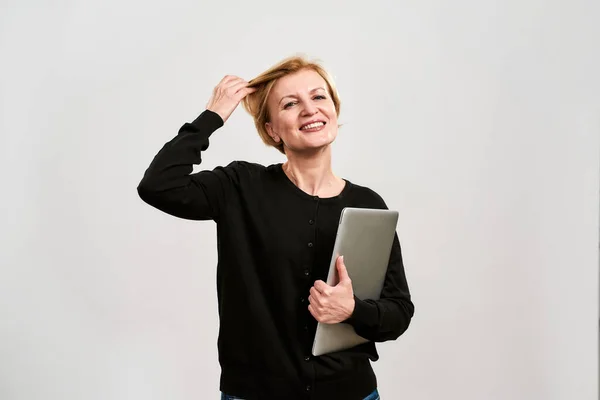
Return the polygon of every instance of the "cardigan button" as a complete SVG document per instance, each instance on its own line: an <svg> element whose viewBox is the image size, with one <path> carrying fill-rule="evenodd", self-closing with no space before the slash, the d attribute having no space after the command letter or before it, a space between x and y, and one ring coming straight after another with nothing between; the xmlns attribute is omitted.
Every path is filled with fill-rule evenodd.
<svg viewBox="0 0 600 400"><path fill-rule="evenodd" d="M314 224L314 220L310 219L309 222L310 225L313 225Z"/></svg>
<svg viewBox="0 0 600 400"><path fill-rule="evenodd" d="M308 245L308 247L312 248L313 247L313 243L311 242L309 242Z"/></svg>

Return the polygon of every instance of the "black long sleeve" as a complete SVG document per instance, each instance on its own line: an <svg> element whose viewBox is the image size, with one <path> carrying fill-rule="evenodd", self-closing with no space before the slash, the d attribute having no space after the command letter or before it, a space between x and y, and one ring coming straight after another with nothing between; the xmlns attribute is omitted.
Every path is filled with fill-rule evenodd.
<svg viewBox="0 0 600 400"><path fill-rule="evenodd" d="M411 299L405 274L399 240L396 233L393 244L389 264L380 299L376 300L367 299L363 300L359 299L355 296L355 307L353 315L346 322L353 326L358 335L376 342L382 342L397 339L407 329L414 314L414 306Z"/></svg>
<svg viewBox="0 0 600 400"><path fill-rule="evenodd" d="M233 183L234 178L226 168L217 168L212 171L203 171L193 174L193 165L201 163L201 153L208 148L210 135L223 125L223 121L219 115L209 111L205 111L194 122L184 124L180 129L176 137L166 143L155 157L145 173L137 189L139 195L144 201L162 211L181 218L196 220L218 219L227 194Z"/></svg>

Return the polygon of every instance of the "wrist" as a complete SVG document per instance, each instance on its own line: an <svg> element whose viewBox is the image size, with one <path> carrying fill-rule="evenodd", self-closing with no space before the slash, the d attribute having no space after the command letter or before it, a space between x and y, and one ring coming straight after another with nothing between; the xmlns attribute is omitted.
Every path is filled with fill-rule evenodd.
<svg viewBox="0 0 600 400"><path fill-rule="evenodd" d="M208 108L207 106L206 110L212 113L220 118L222 122L222 124L224 124L226 119L224 117L222 113L222 112L219 111L212 108Z"/></svg>
<svg viewBox="0 0 600 400"><path fill-rule="evenodd" d="M353 315L356 304L354 297L352 297L349 302L348 312L347 314L347 318L349 318Z"/></svg>

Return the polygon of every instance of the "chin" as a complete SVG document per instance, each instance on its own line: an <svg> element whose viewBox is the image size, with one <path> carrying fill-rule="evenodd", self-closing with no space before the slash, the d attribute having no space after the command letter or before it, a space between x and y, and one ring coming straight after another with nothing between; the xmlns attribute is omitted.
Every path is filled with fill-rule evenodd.
<svg viewBox="0 0 600 400"><path fill-rule="evenodd" d="M335 139L334 140L330 140L316 143L312 143L308 144L304 147L306 151L315 151L324 149L331 146L334 143Z"/></svg>
<svg viewBox="0 0 600 400"><path fill-rule="evenodd" d="M296 138L295 143L291 146L289 146L290 150L297 152L313 152L321 149L326 148L332 144L336 139L337 135L324 132L324 135L305 136L301 138Z"/></svg>

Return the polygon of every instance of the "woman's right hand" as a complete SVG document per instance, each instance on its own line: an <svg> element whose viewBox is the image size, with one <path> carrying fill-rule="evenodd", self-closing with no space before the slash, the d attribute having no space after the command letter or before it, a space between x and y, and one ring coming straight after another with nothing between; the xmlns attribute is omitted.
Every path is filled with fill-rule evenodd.
<svg viewBox="0 0 600 400"><path fill-rule="evenodd" d="M225 123L244 97L253 92L256 91L256 88L249 88L247 82L241 78L235 76L227 75L221 81L214 89L212 95L207 104L206 109L217 113Z"/></svg>

